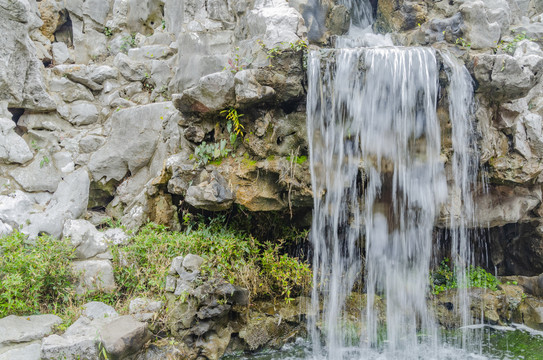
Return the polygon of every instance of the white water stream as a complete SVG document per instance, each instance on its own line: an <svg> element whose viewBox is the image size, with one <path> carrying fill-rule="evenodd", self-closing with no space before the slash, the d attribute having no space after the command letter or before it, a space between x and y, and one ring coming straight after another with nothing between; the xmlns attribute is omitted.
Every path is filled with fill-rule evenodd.
<svg viewBox="0 0 543 360"><path fill-rule="evenodd" d="M452 260L457 267L459 282L466 281L465 270L470 262L468 226L473 221L474 207L471 194L477 180L478 158L472 120L473 87L468 71L445 53L442 61L449 80L448 96L453 148L448 185L442 151L441 128L437 113L439 86L439 63L433 48L412 48L390 47L352 48L365 42L365 38L355 38L351 36L337 41L338 46L349 47L310 53L308 68L308 130L314 198L314 209L312 229L314 284L312 299L313 312L320 314L310 322L314 358L341 359L415 359L458 358L458 351L448 349L441 343L437 323L427 304L429 272L436 221L442 206L447 202L458 204L456 211L450 218ZM362 287L366 295L360 312L346 311L352 291L357 286ZM458 304L464 326L470 324L468 298L465 290L458 293ZM379 319L381 306L385 306L385 319Z"/></svg>

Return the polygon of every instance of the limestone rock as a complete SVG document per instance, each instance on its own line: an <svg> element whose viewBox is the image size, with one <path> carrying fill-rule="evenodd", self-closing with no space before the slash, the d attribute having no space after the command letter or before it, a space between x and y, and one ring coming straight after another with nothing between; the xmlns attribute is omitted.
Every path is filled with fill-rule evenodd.
<svg viewBox="0 0 543 360"><path fill-rule="evenodd" d="M161 301L156 301L148 299L142 298L136 298L130 302L129 307L129 312L136 320L145 322L153 319L163 307L164 303Z"/></svg>
<svg viewBox="0 0 543 360"><path fill-rule="evenodd" d="M0 63L5 64L0 71L0 101L7 101L10 107L40 110L52 110L57 106L45 90L45 86L41 70L43 66L41 62L37 57L36 48L29 36L30 31L43 24L33 12L28 1L24 0L15 0L3 3L3 10L0 14L0 32L4 34L0 54Z"/></svg>
<svg viewBox="0 0 543 360"><path fill-rule="evenodd" d="M93 301L83 305L83 310L82 314L91 320L109 318L120 316L119 315L114 308L101 302Z"/></svg>
<svg viewBox="0 0 543 360"><path fill-rule="evenodd" d="M0 162L11 163L17 163L21 164L25 163L33 158L33 154L24 140L14 132L15 124L11 119L1 118L0 116Z"/></svg>
<svg viewBox="0 0 543 360"><path fill-rule="evenodd" d="M25 191L32 192L38 192L42 191L55 192L62 179L59 171L53 162L50 158L51 155L44 151L40 151L33 161L25 167L18 167L11 171L10 174L14 179Z"/></svg>
<svg viewBox="0 0 543 360"><path fill-rule="evenodd" d="M199 270L204 261L205 260L201 257L197 255L193 254L189 254L184 257L183 262L183 268L191 272L195 272Z"/></svg>
<svg viewBox="0 0 543 360"><path fill-rule="evenodd" d="M467 28L466 33L467 40L470 42L473 49L479 49L490 48L496 46L501 36L501 26L496 22L490 22L488 18L487 10L484 3L481 1L471 1L463 4L460 8L463 18Z"/></svg>
<svg viewBox="0 0 543 360"><path fill-rule="evenodd" d="M201 175L201 180L197 185L193 185L188 188L185 201L193 207L210 211L222 211L230 208L233 203L234 197L225 179L215 170L210 173L205 172L205 174Z"/></svg>
<svg viewBox="0 0 543 360"><path fill-rule="evenodd" d="M172 260L172 264L170 265L169 274L169 275L173 275L180 274L183 272L183 261L184 257L182 256L177 256Z"/></svg>
<svg viewBox="0 0 543 360"><path fill-rule="evenodd" d="M173 109L171 103L167 102L134 107L114 112L109 121L114 124L105 144L97 151L92 154L88 166L94 180L99 180L104 176L107 182L111 179L120 180L124 178L128 171L134 174L148 163L155 152L164 120Z"/></svg>
<svg viewBox="0 0 543 360"><path fill-rule="evenodd" d="M102 343L109 356L116 359L124 358L140 350L149 338L149 334L146 323L137 321L131 315L125 315L117 318L101 328L100 334Z"/></svg>
<svg viewBox="0 0 543 360"><path fill-rule="evenodd" d="M228 71L221 71L223 72L214 73L203 77L199 80L197 85L184 91L181 95L177 95L173 97L175 107L181 111L189 113L193 112L198 113L217 112L234 105L235 99L235 92L234 75Z"/></svg>
<svg viewBox="0 0 543 360"><path fill-rule="evenodd" d="M72 104L68 107L70 116L67 120L76 126L80 126L89 125L97 122L99 118L99 114L97 106L92 103L88 102L82 102L78 101L78 102Z"/></svg>
<svg viewBox="0 0 543 360"><path fill-rule="evenodd" d="M131 59L126 55L120 52L114 59L114 63L115 67L119 69L119 71L123 77L130 81L143 81L150 72L149 70L143 62L136 61Z"/></svg>
<svg viewBox="0 0 543 360"><path fill-rule="evenodd" d="M247 105L256 103L260 101L268 100L274 97L276 91L272 88L267 86L261 86L256 79L255 74L255 70L243 70L236 73L235 78L235 86L236 102L239 104Z"/></svg>
<svg viewBox="0 0 543 360"><path fill-rule="evenodd" d="M63 234L63 238L70 238L72 246L76 249L75 254L78 259L88 259L105 252L108 248L104 234L98 231L93 224L85 220L79 219L81 220L67 220L64 225Z"/></svg>
<svg viewBox="0 0 543 360"><path fill-rule="evenodd" d="M72 270L74 274L78 278L78 282L76 290L77 294L84 294L89 292L93 292L98 290L103 292L110 293L114 291L116 287L113 272L113 268L109 260L85 260L81 261L76 261L72 263Z"/></svg>
<svg viewBox="0 0 543 360"><path fill-rule="evenodd" d="M54 59L55 64L61 64L65 63L69 60L70 56L70 54L68 48L65 43L61 42L56 42L52 44L53 61Z"/></svg>
<svg viewBox="0 0 543 360"><path fill-rule="evenodd" d="M0 348L11 344L29 342L34 340L38 340L52 333L54 326L58 325L62 323L62 319L55 315L35 315L22 317L11 315L4 318L0 319Z"/></svg>
<svg viewBox="0 0 543 360"><path fill-rule="evenodd" d="M0 360L41 360L40 353L41 355L41 344L38 342L34 342L30 343L26 343L22 345L18 346L11 347L4 351L3 349L0 355Z"/></svg>
<svg viewBox="0 0 543 360"><path fill-rule="evenodd" d="M89 101L93 101L94 97L90 90L86 87L81 84L72 81L66 78L62 77L63 78L56 78L51 81L49 85L50 92L56 93L55 96L60 100L58 101L73 102L79 100Z"/></svg>
<svg viewBox="0 0 543 360"><path fill-rule="evenodd" d="M481 55L474 58L474 74L476 79L479 83L479 89L494 98L498 98L504 100L513 100L524 96L530 91L540 78L543 67L543 58L536 55L530 55L526 57L517 58L504 54L500 55Z"/></svg>

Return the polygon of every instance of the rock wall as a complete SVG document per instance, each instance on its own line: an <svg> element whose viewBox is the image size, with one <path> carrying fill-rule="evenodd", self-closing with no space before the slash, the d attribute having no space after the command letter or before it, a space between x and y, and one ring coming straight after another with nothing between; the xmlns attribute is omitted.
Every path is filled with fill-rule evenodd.
<svg viewBox="0 0 543 360"><path fill-rule="evenodd" d="M152 220L177 229L180 210L226 211L236 204L251 211L310 212L312 204L305 123L305 53L309 38L312 49L329 45L349 28L350 11L347 5L326 1L157 0L61 1L0 0L0 22L4 35L0 55L0 164L0 234L19 229L33 238L42 232L59 236L67 219L85 218L98 225L106 216L118 219L132 229ZM465 1L383 0L371 1L376 17L373 31L387 33L396 45L429 46L448 51L466 63L476 85L476 117L479 135L481 173L487 184L477 192L477 227L489 228L483 241L490 254L487 265L502 274L536 275L543 272L542 192L543 117L542 72L543 6L536 0ZM441 223L443 228L447 218L454 215L454 201L442 210ZM225 117L235 108L240 126ZM444 158L451 155L445 129ZM446 130L448 120L444 110L440 115Z"/></svg>

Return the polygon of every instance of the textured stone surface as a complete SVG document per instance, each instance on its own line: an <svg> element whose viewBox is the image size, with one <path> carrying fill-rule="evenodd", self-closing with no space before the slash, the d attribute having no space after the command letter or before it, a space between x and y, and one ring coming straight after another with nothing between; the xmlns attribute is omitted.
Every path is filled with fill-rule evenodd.
<svg viewBox="0 0 543 360"><path fill-rule="evenodd" d="M78 219L80 220L67 220L64 225L63 233L63 237L70 238L71 244L75 249L75 254L78 259L86 259L91 258L106 251L108 248L104 234L98 231L93 224L85 220Z"/></svg>
<svg viewBox="0 0 543 360"><path fill-rule="evenodd" d="M109 318L111 318L119 316L113 307L110 306L101 302L93 301L83 305L83 309L82 314L91 320Z"/></svg>
<svg viewBox="0 0 543 360"><path fill-rule="evenodd" d="M0 319L0 349L4 346L15 343L22 343L40 339L52 333L54 326L58 325L62 323L62 319L55 315L35 315L22 317L11 315L4 318Z"/></svg>
<svg viewBox="0 0 543 360"><path fill-rule="evenodd" d="M110 293L114 291L116 287L114 279L113 268L109 260L84 260L82 261L74 261L72 264L72 270L74 274L78 279L76 290L77 294L84 294L88 292L93 292L97 290L107 293Z"/></svg>
<svg viewBox="0 0 543 360"><path fill-rule="evenodd" d="M131 315L127 315L116 318L106 326L102 327L100 334L102 343L108 354L113 358L124 358L140 350L147 341L150 335L147 329L147 323L136 321Z"/></svg>

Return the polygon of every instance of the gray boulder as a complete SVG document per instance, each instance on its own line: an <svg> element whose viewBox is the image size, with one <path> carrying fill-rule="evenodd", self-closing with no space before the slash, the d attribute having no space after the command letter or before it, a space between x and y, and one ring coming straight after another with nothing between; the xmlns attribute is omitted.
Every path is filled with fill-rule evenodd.
<svg viewBox="0 0 543 360"><path fill-rule="evenodd" d="M157 103L125 109L115 112L109 120L109 124L114 124L105 144L99 150L92 154L88 166L95 181L105 177L107 182L111 179L120 180L124 178L128 171L134 174L148 163L155 152L164 121L171 111L175 111L169 101L164 103Z"/></svg>
<svg viewBox="0 0 543 360"><path fill-rule="evenodd" d="M51 158L51 156L48 152L41 150L32 162L25 167L17 167L9 173L13 178L25 191L32 192L36 192L47 191L52 193L56 191L60 182L62 180L60 172L56 167Z"/></svg>
<svg viewBox="0 0 543 360"><path fill-rule="evenodd" d="M82 261L74 261L72 264L72 271L78 279L77 283L76 292L81 295L98 291L108 293L112 293L116 288L114 277L112 263L108 260L84 260Z"/></svg>
<svg viewBox="0 0 543 360"><path fill-rule="evenodd" d="M129 312L136 320L141 321L149 321L154 318L163 307L164 303L161 301L156 301L148 299L142 298L136 298L130 302L129 307Z"/></svg>
<svg viewBox="0 0 543 360"><path fill-rule="evenodd" d="M193 254L189 254L184 257L183 263L183 267L187 270L191 272L195 272L199 271L201 266L204 262L203 258L197 255Z"/></svg>
<svg viewBox="0 0 543 360"><path fill-rule="evenodd" d="M114 359L120 359L125 358L129 355L133 354L140 350L150 337L150 333L147 329L147 323L135 320L131 315L125 315L117 318L101 328L100 334L102 343L109 356Z"/></svg>
<svg viewBox="0 0 543 360"><path fill-rule="evenodd" d="M256 70L243 70L235 74L235 85L236 103L245 105L252 104L270 99L275 96L275 90L270 87L260 85L256 79L255 74Z"/></svg>
<svg viewBox="0 0 543 360"><path fill-rule="evenodd" d="M200 113L215 112L223 110L228 107L234 105L235 101L235 90L234 75L229 71L223 71L204 76L199 80L197 85L186 90L180 95L175 95L173 99L175 107L182 112L193 113Z"/></svg>
<svg viewBox="0 0 543 360"><path fill-rule="evenodd" d="M33 341L38 340L52 333L55 326L62 323L62 319L55 315L35 315L22 317L11 315L4 318L0 319L0 349L8 345Z"/></svg>
<svg viewBox="0 0 543 360"><path fill-rule="evenodd" d="M543 57L535 55L523 56L516 58L505 54L495 55L488 55L487 54L474 57L474 75L479 84L479 90L487 94L491 95L493 99L510 100L517 99L526 96L538 81L541 76L543 67Z"/></svg>
<svg viewBox="0 0 543 360"><path fill-rule="evenodd" d="M71 243L75 250L75 254L78 259L86 259L91 258L99 254L106 252L108 248L104 234L98 231L93 224L85 220L80 219L78 220L73 220L69 219L64 223L63 236L65 238L70 238Z"/></svg>
<svg viewBox="0 0 543 360"><path fill-rule="evenodd" d="M83 305L83 310L82 314L91 320L118 317L119 315L114 308L108 305L101 302L93 301Z"/></svg>
<svg viewBox="0 0 543 360"><path fill-rule="evenodd" d="M0 162L9 163L17 163L22 164L32 159L33 155L25 141L14 131L15 123L10 119L0 117Z"/></svg>
<svg viewBox="0 0 543 360"><path fill-rule="evenodd" d="M41 348L40 342L33 342L31 343L26 343L21 345L15 346L10 347L6 349L0 350L0 360L40 360Z"/></svg>
<svg viewBox="0 0 543 360"><path fill-rule="evenodd" d="M187 203L196 208L211 211L221 211L229 209L232 205L234 200L234 196L225 179L214 169L210 174L205 171L201 174L201 180L197 185L193 185L188 188L185 199Z"/></svg>
<svg viewBox="0 0 543 360"><path fill-rule="evenodd" d="M41 358L44 360L55 360L59 359L74 360L94 360L99 359L99 351L98 347L99 336L98 327L85 317L80 317L75 323L70 326L62 336L56 335L49 336L43 339L41 350Z"/></svg>

